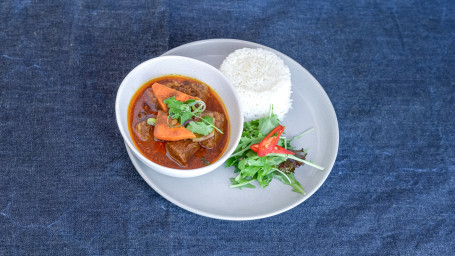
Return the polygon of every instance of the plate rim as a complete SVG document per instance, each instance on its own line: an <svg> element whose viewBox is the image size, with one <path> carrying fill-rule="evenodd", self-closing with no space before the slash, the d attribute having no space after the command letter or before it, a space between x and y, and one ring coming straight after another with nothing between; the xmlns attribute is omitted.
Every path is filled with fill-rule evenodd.
<svg viewBox="0 0 455 256"><path fill-rule="evenodd" d="M334 156L326 170L328 170L321 180L318 182L313 191L307 193L295 202L281 209L258 215L241 217L237 216L230 216L206 212L185 204L173 198L163 191L155 184L151 180L145 173L139 165L138 160L131 152L129 146L125 143L128 154L133 165L140 175L146 182L151 187L160 195L172 203L188 211L202 216L220 220L239 221L256 220L274 216L290 210L301 204L314 194L319 189L329 176L332 170L337 158L339 147L339 128L338 121L335 110L331 101L326 92L319 82L314 77L314 76L299 63L288 56L274 49L264 45L246 40L222 38L214 38L195 41L180 45L161 54L160 56L169 56L180 49L197 45L211 43L236 43L246 44L265 49L271 51L302 69L310 78L313 84L316 84L322 92L325 99L329 104L329 106L333 115L335 127L334 126L335 133L334 139L336 147ZM150 168L152 171L157 172L151 168Z"/></svg>

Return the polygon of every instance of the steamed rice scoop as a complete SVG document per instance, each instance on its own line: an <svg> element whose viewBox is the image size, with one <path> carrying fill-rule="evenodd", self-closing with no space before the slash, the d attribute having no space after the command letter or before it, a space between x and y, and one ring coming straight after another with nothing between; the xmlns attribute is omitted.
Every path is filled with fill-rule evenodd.
<svg viewBox="0 0 455 256"><path fill-rule="evenodd" d="M272 52L259 48L255 49L247 48L239 49L228 55L221 65L220 70L229 80L235 88L239 96L242 109L244 115L245 121L255 120L268 115L270 111L270 106L273 105L273 112L278 115L278 119L282 120L291 107L291 76L289 68L285 65L282 59Z"/></svg>

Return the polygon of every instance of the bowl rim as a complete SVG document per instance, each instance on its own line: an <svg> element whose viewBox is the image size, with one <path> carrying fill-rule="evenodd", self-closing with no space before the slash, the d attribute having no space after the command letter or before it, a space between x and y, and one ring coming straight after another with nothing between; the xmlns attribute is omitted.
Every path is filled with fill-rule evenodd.
<svg viewBox="0 0 455 256"><path fill-rule="evenodd" d="M238 94L234 87L223 73L216 68L209 64L199 60L187 57L179 56L159 56L145 61L135 67L125 76L117 90L115 105L115 112L117 125L124 141L134 154L143 162L154 170L166 175L176 177L185 178L194 177L206 174L214 170L226 161L229 156L233 153L240 140L243 127L244 119ZM120 100L121 90L125 87L127 82L134 74L136 72L151 63L164 60L173 60L171 59L180 60L197 63L220 76L222 80L224 80L234 95L234 100L238 106L240 113L239 117L240 119L239 123L240 127L238 134L233 134L233 124L229 115L228 107L225 106L228 115L230 132L229 133L229 140L226 146L227 148L231 142L234 146L230 149L226 148L221 156L212 164L203 167L190 169L176 169L157 164L144 156L136 147L132 141L128 126L124 127L121 121ZM149 80L160 77L161 76L151 77ZM224 105L223 95L218 94L223 101ZM128 108L131 100L131 98L128 103ZM203 81L198 78L193 78ZM171 71L170 74L174 74Z"/></svg>

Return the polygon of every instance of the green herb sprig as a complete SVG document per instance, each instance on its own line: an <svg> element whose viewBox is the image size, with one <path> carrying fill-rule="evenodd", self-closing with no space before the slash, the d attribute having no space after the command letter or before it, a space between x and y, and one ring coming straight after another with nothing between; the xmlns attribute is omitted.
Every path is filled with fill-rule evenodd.
<svg viewBox="0 0 455 256"><path fill-rule="evenodd" d="M180 127L187 121L194 117L198 117L201 121L193 121L189 122L186 128L192 132L203 135L207 135L211 133L215 129L222 134L224 133L218 128L214 125L213 118L209 116L201 117L202 113L206 110L206 105L203 101L191 99L184 102L176 100L175 96L167 98L163 101L169 109L169 114L167 122L170 127ZM180 124L179 126L174 126L168 122L170 118L178 120Z"/></svg>

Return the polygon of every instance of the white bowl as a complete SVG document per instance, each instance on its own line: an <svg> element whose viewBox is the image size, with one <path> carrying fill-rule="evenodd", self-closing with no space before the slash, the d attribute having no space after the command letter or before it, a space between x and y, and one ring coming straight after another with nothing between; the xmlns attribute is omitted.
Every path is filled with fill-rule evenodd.
<svg viewBox="0 0 455 256"><path fill-rule="evenodd" d="M211 172L225 162L235 149L240 139L243 127L243 115L241 111L240 104L236 91L223 74L219 70L208 64L191 58L176 56L165 56L151 59L142 63L133 69L126 77L121 84L118 90L115 104L116 118L119 129L126 143L137 158L149 167L156 171L169 176L186 178L199 176ZM225 105L230 123L229 141L226 149L221 157L215 162L208 166L194 169L176 169L163 166L155 163L142 155L133 142L129 132L127 118L128 107L133 96L138 89L147 82L155 78L166 75L180 75L194 78L207 84L219 95Z"/></svg>

